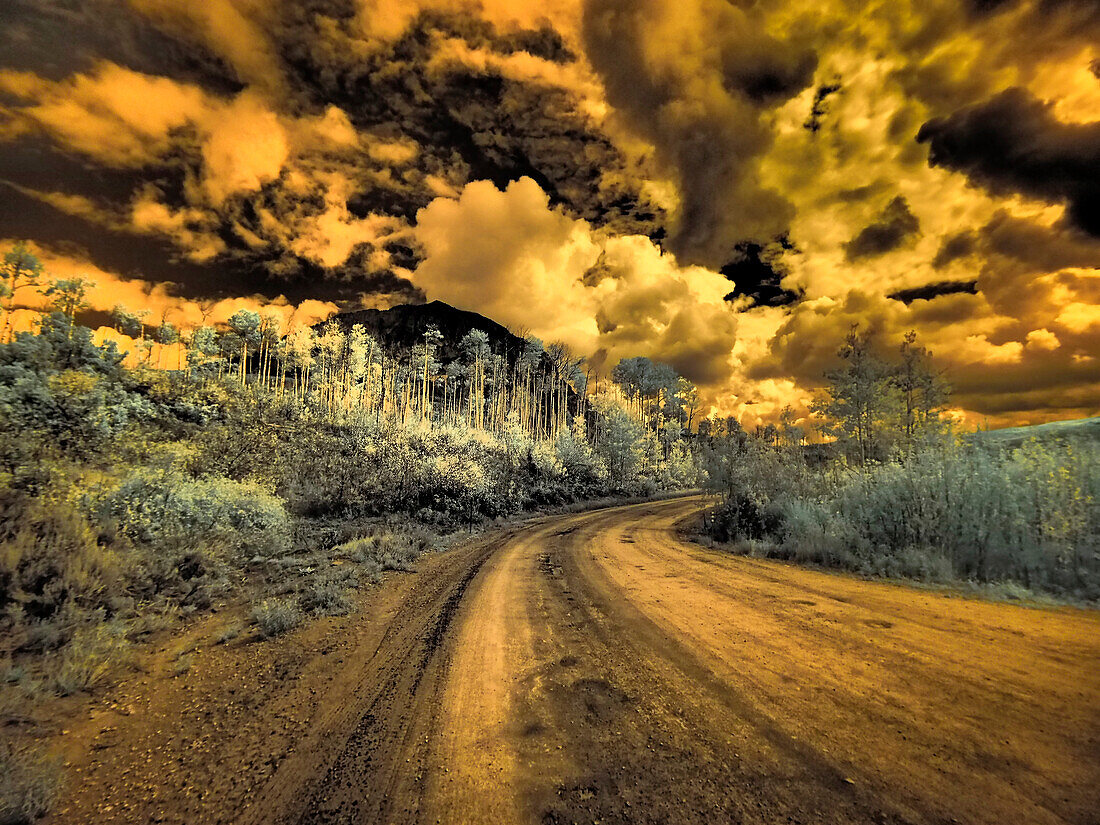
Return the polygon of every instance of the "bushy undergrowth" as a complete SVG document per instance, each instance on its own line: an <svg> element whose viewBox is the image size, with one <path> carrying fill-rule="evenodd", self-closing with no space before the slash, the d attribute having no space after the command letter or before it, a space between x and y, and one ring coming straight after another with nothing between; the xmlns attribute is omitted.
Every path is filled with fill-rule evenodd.
<svg viewBox="0 0 1100 825"><path fill-rule="evenodd" d="M359 424L316 429L307 440L286 451L286 461L276 486L293 513L310 516L406 513L430 524L459 524L510 514L535 506L554 505L610 494L636 495L693 485L698 477L694 461L685 445L672 445L659 460L647 449L659 454L661 447L640 439L628 463L612 462L584 440L565 430L553 442L532 440L517 429L496 434L464 427L415 425L403 426L387 421L367 421Z"/></svg>
<svg viewBox="0 0 1100 825"><path fill-rule="evenodd" d="M251 615L251 619L265 638L271 638L287 632L298 626L302 620L302 614L298 607L292 600L266 599L254 606Z"/></svg>
<svg viewBox="0 0 1100 825"><path fill-rule="evenodd" d="M398 515L444 530L540 505L561 504L610 493L641 493L693 479L694 467L682 444L660 443L610 397L599 402L608 413L602 446L594 447L584 436L583 417L550 440L535 440L513 415L499 432L391 418L320 415L310 398L280 396L236 380L123 367L114 347L95 347L89 331L56 314L45 319L38 334L21 334L0 352L0 657L48 657L53 674L41 681L55 692L75 692L101 684L120 658L90 636L101 625L134 639L150 628L152 617L182 615L204 610L234 591L291 591L303 613L338 613L349 609L348 585L335 574L315 582L299 573L304 568L323 570L328 562L288 562L312 558L324 520L354 523ZM410 570L435 536L415 529L398 536L381 527L378 532L335 537L330 547L356 539L342 550L365 582L378 579L385 570Z"/></svg>
<svg viewBox="0 0 1100 825"><path fill-rule="evenodd" d="M837 465L811 471L796 454L750 445L727 457L735 464L722 475L723 462L716 462L715 479L724 478L726 497L710 518L709 534L718 541L733 542L748 552L845 568L868 574L936 582L963 580L981 583L1012 582L1030 590L1089 600L1100 600L1100 451L1092 442L1054 442L1046 444L1031 441L1012 451L951 442L896 462L849 470Z"/></svg>
<svg viewBox="0 0 1100 825"><path fill-rule="evenodd" d="M12 750L11 744L5 740L0 740L0 825L29 825L50 811L54 804L62 783L62 768L58 761Z"/></svg>

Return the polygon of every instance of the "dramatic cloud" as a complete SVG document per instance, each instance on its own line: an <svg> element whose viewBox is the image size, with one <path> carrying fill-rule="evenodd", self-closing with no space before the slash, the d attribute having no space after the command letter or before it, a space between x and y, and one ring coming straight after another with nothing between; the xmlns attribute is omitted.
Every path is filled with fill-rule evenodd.
<svg viewBox="0 0 1100 825"><path fill-rule="evenodd" d="M954 262L972 255L975 250L975 238L973 233L966 231L944 238L932 262L934 268L941 269Z"/></svg>
<svg viewBox="0 0 1100 825"><path fill-rule="evenodd" d="M919 221L912 213L904 197L899 196L892 200L874 222L866 226L850 241L844 246L849 262L861 258L879 256L898 248L907 240L919 232Z"/></svg>
<svg viewBox="0 0 1100 825"><path fill-rule="evenodd" d="M528 331L547 340L560 340L600 364L611 365L621 358L640 354L667 361L698 382L715 387L730 378L730 353L736 337L736 317L724 298L728 284L718 273L697 267L681 267L670 253L663 253L643 236L612 236L550 207L548 197L533 180L524 178L501 191L484 181L468 185L459 200L439 199L419 213L416 234L426 256L412 278L428 297L479 311L517 331Z"/></svg>
<svg viewBox="0 0 1100 825"><path fill-rule="evenodd" d="M788 273L782 262L783 254L794 249L785 236L776 242L766 245L748 241L738 243L735 247L736 257L720 269L721 274L731 281L734 288L727 296L727 301L743 297L748 298L753 306L784 306L797 301L802 293L783 288L782 282Z"/></svg>
<svg viewBox="0 0 1100 825"><path fill-rule="evenodd" d="M971 281L941 281L917 287L897 291L888 295L889 298L909 304L916 300L930 300L944 295L963 294L977 294L977 280Z"/></svg>
<svg viewBox="0 0 1100 825"><path fill-rule="evenodd" d="M747 426L773 418L788 403L803 411L851 324L877 331L885 349L915 328L948 373L961 411L972 420L1010 423L1100 412L1100 189L1100 11L1090 0L900 0L868 9L845 0L316 0L304 3L251 0L8 0L0 40L0 237L34 241L58 273L83 271L104 282L97 305L113 295L193 323L197 305L320 306L330 309L439 298L572 346L604 368L626 354L664 358L704 385L704 406L741 416Z"/></svg>
<svg viewBox="0 0 1100 825"><path fill-rule="evenodd" d="M755 167L756 160L770 147L772 137L763 117L765 110L779 104L808 86L816 63L813 52L770 36L760 17L721 0L689 0L675 4L651 0L588 0L585 6L584 33L588 56L606 85L608 98L624 127L653 145L656 173L670 179L676 187L679 202L669 205L673 218L671 248L687 261L717 267L731 259L737 241L766 242L786 231L792 209L779 193L761 186Z"/></svg>
<svg viewBox="0 0 1100 825"><path fill-rule="evenodd" d="M964 172L976 183L997 194L1016 192L1043 199L1067 204L1067 217L1076 226L1093 236L1100 237L1100 111L1097 120L1083 124L1061 122L1053 114L1051 104L1036 99L1023 89L1014 87L1006 90L988 101L927 122L918 133L916 140L930 144L930 163Z"/></svg>

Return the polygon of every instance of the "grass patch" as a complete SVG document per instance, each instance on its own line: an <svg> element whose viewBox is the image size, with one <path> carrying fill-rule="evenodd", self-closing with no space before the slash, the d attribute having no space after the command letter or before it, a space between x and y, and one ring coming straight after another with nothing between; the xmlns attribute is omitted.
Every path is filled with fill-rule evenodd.
<svg viewBox="0 0 1100 825"><path fill-rule="evenodd" d="M123 625L111 622L80 628L74 633L72 639L55 658L52 681L57 692L62 696L82 692L88 692L109 682L118 670L129 663L131 651Z"/></svg>
<svg viewBox="0 0 1100 825"><path fill-rule="evenodd" d="M400 533L384 530L376 530L347 542L333 549L333 554L350 559L366 567L369 573L374 570L385 571L415 572L415 564L419 557L434 546L436 538L433 534L422 528L412 527Z"/></svg>
<svg viewBox="0 0 1100 825"><path fill-rule="evenodd" d="M288 632L302 623L302 614L296 604L287 600L265 599L254 607L250 617L264 638L272 638Z"/></svg>
<svg viewBox="0 0 1100 825"><path fill-rule="evenodd" d="M214 638L213 642L218 645L223 645L238 638L243 630L243 625L239 622L232 622L221 630Z"/></svg>

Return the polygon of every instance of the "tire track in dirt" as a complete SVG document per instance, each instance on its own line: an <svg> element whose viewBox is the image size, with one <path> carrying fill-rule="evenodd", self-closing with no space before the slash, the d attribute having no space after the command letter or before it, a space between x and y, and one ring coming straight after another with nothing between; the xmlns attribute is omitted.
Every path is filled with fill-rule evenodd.
<svg viewBox="0 0 1100 825"><path fill-rule="evenodd" d="M906 822L911 820L888 802L876 801L850 783L839 767L777 726L732 685L718 679L693 653L635 609L621 594L607 590L600 574L584 561L591 548L598 545L611 524L619 525L621 517L606 515L574 534L566 545L551 548L539 557L542 621L550 632L541 634L540 666L519 705L544 720L542 728L571 759L556 784L533 787L528 797L529 819L548 823L643 822ZM672 504L662 507L683 511L684 504Z"/></svg>
<svg viewBox="0 0 1100 825"><path fill-rule="evenodd" d="M297 759L288 759L267 786L268 791L245 821L253 823L300 823L304 825L335 825L339 823L414 821L423 773L423 738L435 712L444 665L438 657L458 608L470 584L500 543L507 541L508 533L452 551L453 557L436 566L430 577L402 603L376 651L362 667L355 685L336 685L324 704L344 710L340 717L314 730L312 748L299 748Z"/></svg>

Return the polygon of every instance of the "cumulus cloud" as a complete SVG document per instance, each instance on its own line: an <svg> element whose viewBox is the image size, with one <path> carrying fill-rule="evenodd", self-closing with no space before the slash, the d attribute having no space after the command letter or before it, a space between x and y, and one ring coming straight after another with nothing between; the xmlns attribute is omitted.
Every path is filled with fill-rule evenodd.
<svg viewBox="0 0 1100 825"><path fill-rule="evenodd" d="M275 113L266 108L259 99L248 93L244 93L231 103L211 126L202 146L204 169L203 184L212 202L217 206L236 193L257 191L263 184L278 178L289 156L290 149L286 132Z"/></svg>
<svg viewBox="0 0 1100 825"><path fill-rule="evenodd" d="M729 360L736 334L736 317L724 299L728 284L720 274L699 267L683 266L644 236L614 236L594 229L588 222L570 217L551 207L546 193L531 179L520 179L502 191L485 181L468 185L458 200L438 199L417 214L416 238L423 248L425 259L410 278L428 297L480 312L519 331L528 331L548 340L561 340L599 365L611 366L621 358L641 354L671 363L694 380L713 387L730 376Z"/></svg>

